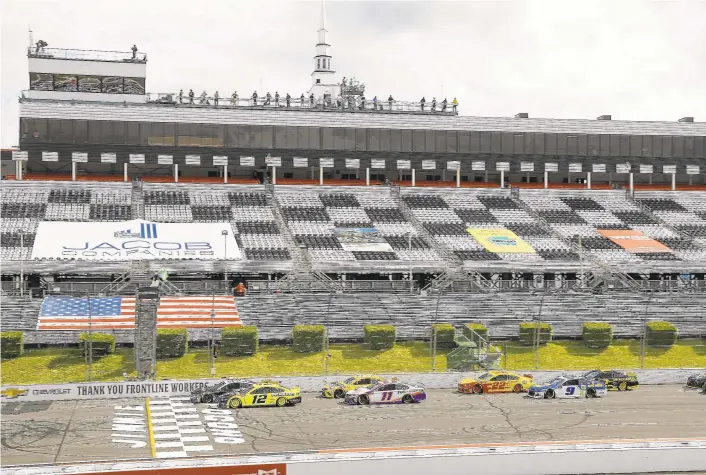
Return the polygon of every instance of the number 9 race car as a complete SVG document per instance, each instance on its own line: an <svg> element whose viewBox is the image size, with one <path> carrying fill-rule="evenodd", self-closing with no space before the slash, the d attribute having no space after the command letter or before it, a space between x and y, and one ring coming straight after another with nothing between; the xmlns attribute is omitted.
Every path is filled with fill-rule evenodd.
<svg viewBox="0 0 706 475"><path fill-rule="evenodd" d="M578 398L583 397L590 398L601 397L607 395L607 387L604 381L590 381L584 378L576 378L572 376L560 376L553 379L545 385L534 385L529 388L527 397L539 399L570 398Z"/></svg>
<svg viewBox="0 0 706 475"><path fill-rule="evenodd" d="M477 378L466 378L461 380L458 384L458 393L472 393L476 394L489 393L507 393L511 392L518 393L527 391L533 383L532 375L519 375L514 373L502 371L491 371L481 375Z"/></svg>
<svg viewBox="0 0 706 475"><path fill-rule="evenodd" d="M246 407L269 406L284 407L282 406L294 405L301 402L301 395L299 387L287 388L275 383L269 382L264 382L242 390L222 395L218 400L218 408L237 408Z"/></svg>
<svg viewBox="0 0 706 475"><path fill-rule="evenodd" d="M411 403L420 402L426 399L426 394L424 385L417 383L388 382L383 383L360 388L346 393L345 398L345 402L350 405L387 404Z"/></svg>
<svg viewBox="0 0 706 475"><path fill-rule="evenodd" d="M372 384L378 384L384 381L382 377L375 375L356 375L343 381L331 382L325 385L322 389L321 393L323 398L343 398L347 392L357 389L361 387L366 387Z"/></svg>

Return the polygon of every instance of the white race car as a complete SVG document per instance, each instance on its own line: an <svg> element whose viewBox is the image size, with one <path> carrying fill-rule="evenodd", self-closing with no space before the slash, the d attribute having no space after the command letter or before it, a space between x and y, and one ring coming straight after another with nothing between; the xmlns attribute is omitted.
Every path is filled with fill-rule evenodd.
<svg viewBox="0 0 706 475"><path fill-rule="evenodd" d="M527 397L539 399L570 398L580 398L584 397L589 398L606 396L608 391L605 381L591 380L569 376L560 376L553 379L544 385L534 385L529 388Z"/></svg>
<svg viewBox="0 0 706 475"><path fill-rule="evenodd" d="M387 404L415 403L426 399L426 394L424 385L417 383L391 382L390 381L359 388L348 392L345 394L345 403L352 405Z"/></svg>

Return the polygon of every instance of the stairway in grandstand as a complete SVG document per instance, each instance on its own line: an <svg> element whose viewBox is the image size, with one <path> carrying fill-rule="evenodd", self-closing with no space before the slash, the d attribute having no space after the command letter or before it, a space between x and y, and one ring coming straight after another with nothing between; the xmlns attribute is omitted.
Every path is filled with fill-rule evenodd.
<svg viewBox="0 0 706 475"><path fill-rule="evenodd" d="M134 341L136 370L139 379L150 379L154 378L156 367L156 347L158 312L160 306L160 298L157 288L146 287L138 291L134 307L135 325L135 330Z"/></svg>

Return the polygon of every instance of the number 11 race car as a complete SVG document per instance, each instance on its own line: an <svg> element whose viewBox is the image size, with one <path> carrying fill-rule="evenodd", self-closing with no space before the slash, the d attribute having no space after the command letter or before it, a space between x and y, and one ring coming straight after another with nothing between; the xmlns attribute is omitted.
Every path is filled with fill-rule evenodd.
<svg viewBox="0 0 706 475"><path fill-rule="evenodd" d="M346 393L345 398L345 402L350 405L387 404L411 403L420 402L426 399L426 394L424 385L417 383L388 382L383 383L360 388Z"/></svg>
<svg viewBox="0 0 706 475"><path fill-rule="evenodd" d="M590 381L584 378L576 378L572 376L561 376L553 379L545 385L534 385L529 388L528 397L539 399L570 398L582 398L580 397L593 398L607 395L607 387L604 381Z"/></svg>

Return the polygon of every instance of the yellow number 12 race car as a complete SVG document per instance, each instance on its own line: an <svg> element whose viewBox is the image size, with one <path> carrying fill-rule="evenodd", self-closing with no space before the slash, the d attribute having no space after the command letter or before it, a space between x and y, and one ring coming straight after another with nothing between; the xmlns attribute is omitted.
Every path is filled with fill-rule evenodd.
<svg viewBox="0 0 706 475"><path fill-rule="evenodd" d="M514 373L502 371L491 371L481 375L477 378L465 378L458 383L458 392L478 394L487 393L508 393L510 392L519 393L527 391L533 383L532 375L519 375Z"/></svg>
<svg viewBox="0 0 706 475"><path fill-rule="evenodd" d="M275 384L266 383L256 385L241 391L237 391L218 397L218 408L235 408L265 406L274 406L281 407L289 405L294 405L301 402L300 387L288 388Z"/></svg>

